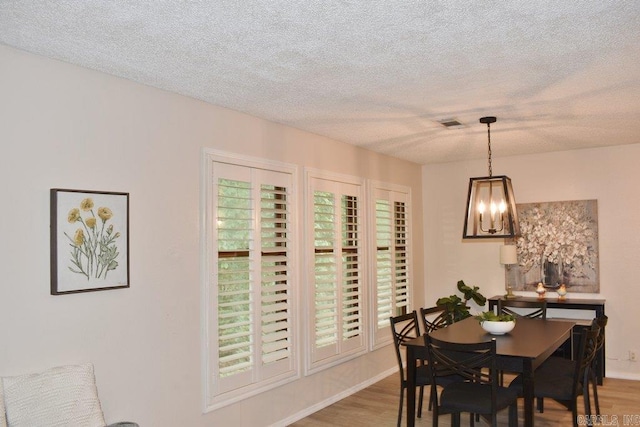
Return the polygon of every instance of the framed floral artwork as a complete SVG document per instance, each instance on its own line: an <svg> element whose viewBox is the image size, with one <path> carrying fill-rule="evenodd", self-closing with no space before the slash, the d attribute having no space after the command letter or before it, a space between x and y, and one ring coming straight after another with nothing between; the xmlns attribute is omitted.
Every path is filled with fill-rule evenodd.
<svg viewBox="0 0 640 427"><path fill-rule="evenodd" d="M599 293L598 215L596 200L569 201L516 204L521 232L521 236L510 242L517 245L518 264L506 269L506 280L515 290L534 291L540 282L547 290L555 290L563 283L569 293Z"/></svg>
<svg viewBox="0 0 640 427"><path fill-rule="evenodd" d="M58 189L50 189L51 275L51 294L54 295L123 288L129 287L129 193Z"/></svg>

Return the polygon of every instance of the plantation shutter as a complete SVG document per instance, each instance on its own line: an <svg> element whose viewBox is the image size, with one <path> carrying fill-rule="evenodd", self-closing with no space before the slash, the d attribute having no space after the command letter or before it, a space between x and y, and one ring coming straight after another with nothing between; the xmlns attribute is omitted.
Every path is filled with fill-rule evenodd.
<svg viewBox="0 0 640 427"><path fill-rule="evenodd" d="M389 324L390 317L406 313L409 309L410 303L409 242L408 201L408 193L400 191L381 188L376 188L372 191L375 205L375 217L374 221L375 233L374 298L374 313L375 317L374 346L384 344L390 341Z"/></svg>
<svg viewBox="0 0 640 427"><path fill-rule="evenodd" d="M330 192L315 191L313 196L314 220L314 257L315 307L314 313L315 329L315 349L332 346L334 355L337 351L338 329L338 300L336 284L338 268L335 257L335 250L337 245L335 227L336 221L336 206L335 195Z"/></svg>
<svg viewBox="0 0 640 427"><path fill-rule="evenodd" d="M312 324L310 328L311 343L310 364L311 369L326 365L365 350L364 317L363 239L364 235L362 222L361 195L362 190L361 185L314 177L309 179L310 206L312 231L313 269L310 275L313 281L310 305Z"/></svg>
<svg viewBox="0 0 640 427"><path fill-rule="evenodd" d="M358 197L343 195L341 208L342 220L342 277L342 303L343 327L342 340L347 341L353 338L357 338L362 335L363 319L362 296L362 278L360 262L360 251L362 234L359 227L359 212Z"/></svg>
<svg viewBox="0 0 640 427"><path fill-rule="evenodd" d="M396 315L407 313L409 306L409 283L408 260L408 242L407 209L405 201L396 201L393 204L394 222L393 226L394 236L394 253L395 257L394 268L395 288L394 292L395 300L395 309Z"/></svg>
<svg viewBox="0 0 640 427"><path fill-rule="evenodd" d="M236 378L235 383L248 382L254 366L253 353L253 337L254 333L252 297L252 261L250 257L250 250L253 246L253 213L251 184L249 175L243 180L219 178L217 183L218 187L217 229L218 257L217 291L218 359L219 376L221 380L245 374L243 380Z"/></svg>
<svg viewBox="0 0 640 427"><path fill-rule="evenodd" d="M375 223L376 227L376 275L375 279L377 296L376 315L376 319L377 329L384 329L389 327L389 317L395 316L395 300L393 280L393 258L392 243L393 239L391 202L388 200L376 200L376 219Z"/></svg>
<svg viewBox="0 0 640 427"><path fill-rule="evenodd" d="M261 184L261 290L262 364L269 369L263 372L263 376L270 376L274 370L276 374L282 369L281 364L288 366L293 355L292 348L291 313L292 313L290 285L291 281L290 273L289 236L290 213L288 209L288 196L286 187Z"/></svg>
<svg viewBox="0 0 640 427"><path fill-rule="evenodd" d="M213 163L213 199L215 218L214 236L216 260L211 289L215 311L212 344L214 394L220 394L292 374L295 366L293 358L291 230L290 191L292 178L290 174L222 163Z"/></svg>

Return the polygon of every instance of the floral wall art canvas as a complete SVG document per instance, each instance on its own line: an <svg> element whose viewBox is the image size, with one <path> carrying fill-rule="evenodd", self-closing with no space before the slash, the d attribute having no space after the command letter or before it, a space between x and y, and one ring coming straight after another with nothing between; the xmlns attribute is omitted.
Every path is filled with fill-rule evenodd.
<svg viewBox="0 0 640 427"><path fill-rule="evenodd" d="M129 287L128 193L57 189L51 189L51 294L56 295L62 294Z"/></svg>
<svg viewBox="0 0 640 427"><path fill-rule="evenodd" d="M597 210L597 200L580 200L578 201L545 202L539 203L517 204L518 215L521 232L521 236L515 239L518 256L518 264L506 269L507 281L515 290L534 291L539 282L547 289L553 291L564 283L569 293L599 293L598 219Z"/></svg>

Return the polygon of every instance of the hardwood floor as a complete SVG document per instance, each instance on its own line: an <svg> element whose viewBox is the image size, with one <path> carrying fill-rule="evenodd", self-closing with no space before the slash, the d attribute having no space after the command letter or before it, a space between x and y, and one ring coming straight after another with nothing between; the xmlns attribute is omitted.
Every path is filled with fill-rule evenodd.
<svg viewBox="0 0 640 427"><path fill-rule="evenodd" d="M323 427L327 426L368 427L396 426L399 400L399 377L394 374L371 386L309 416L292 424L291 427ZM604 385L598 388L599 399L602 417L600 425L619 426L640 426L640 381L605 378ZM572 426L572 412L550 399L545 399L545 408L544 413L535 412L535 427ZM428 391L425 391L425 400L422 418L416 419L416 427L432 426L431 412L427 411ZM442 415L439 420L439 426L450 427L450 415ZM507 425L507 409L500 414L499 425ZM402 425L406 425L406 403L403 413ZM585 411L581 397L579 403L579 413ZM520 402L519 413L521 424L524 412ZM468 425L468 418L463 414L461 424ZM476 426L488 425L481 420Z"/></svg>

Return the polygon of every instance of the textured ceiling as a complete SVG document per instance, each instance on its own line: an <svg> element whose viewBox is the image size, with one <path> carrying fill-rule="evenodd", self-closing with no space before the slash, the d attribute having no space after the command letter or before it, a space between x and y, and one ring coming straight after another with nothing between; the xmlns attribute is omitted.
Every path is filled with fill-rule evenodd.
<svg viewBox="0 0 640 427"><path fill-rule="evenodd" d="M0 43L119 76L422 164L486 158L486 126L477 121L486 114L499 117L491 129L493 158L510 155L632 143L640 143L640 1L503 0L488 7L489 2L410 0L269 0L255 1L157 0L153 1L109 0L0 0ZM454 117L464 126L447 130L437 121Z"/></svg>

